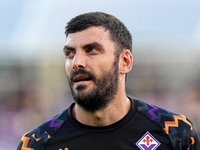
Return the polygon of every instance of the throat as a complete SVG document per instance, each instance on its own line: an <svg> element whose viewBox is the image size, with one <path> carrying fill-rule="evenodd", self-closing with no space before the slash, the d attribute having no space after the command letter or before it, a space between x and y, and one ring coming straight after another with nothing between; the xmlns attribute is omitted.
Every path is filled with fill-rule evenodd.
<svg viewBox="0 0 200 150"><path fill-rule="evenodd" d="M99 110L94 112L90 112L85 110L76 104L73 109L73 115L80 123L90 126L94 126L99 127L106 126L111 124L111 122L114 122L113 117L109 117L108 113L104 110Z"/></svg>
<svg viewBox="0 0 200 150"><path fill-rule="evenodd" d="M114 107L110 105L107 108L93 112L89 112L83 109L76 104L73 109L73 116L81 123L89 126L93 126L100 127L107 126L119 121L120 120L129 112L131 103L129 99L126 106L124 105L125 107L120 106L118 107Z"/></svg>

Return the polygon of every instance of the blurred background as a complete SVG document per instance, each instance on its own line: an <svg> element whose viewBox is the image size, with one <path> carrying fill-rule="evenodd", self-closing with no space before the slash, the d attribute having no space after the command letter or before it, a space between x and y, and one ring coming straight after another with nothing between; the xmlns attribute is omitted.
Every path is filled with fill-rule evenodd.
<svg viewBox="0 0 200 150"><path fill-rule="evenodd" d="M174 112L183 114L190 118L193 122L200 134L200 116L199 114L200 102L200 1L196 0L170 0L166 1L154 0L149 1L143 0L103 0L99 1L89 0L42 0L0 0L0 136L0 149L5 150L10 150L15 149L19 141L24 133L36 127L50 118L68 107L73 101L69 89L65 72L64 65L63 47L65 43L64 29L67 22L73 17L82 13L93 11L103 11L114 15L122 21L129 29L133 37L133 53L134 65L132 71L128 76L127 89L128 95L136 98L170 110Z"/></svg>

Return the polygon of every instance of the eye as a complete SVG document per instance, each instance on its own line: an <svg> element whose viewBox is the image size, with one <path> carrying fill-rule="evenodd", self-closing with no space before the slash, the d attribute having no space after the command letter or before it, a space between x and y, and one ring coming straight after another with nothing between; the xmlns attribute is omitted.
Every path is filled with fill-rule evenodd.
<svg viewBox="0 0 200 150"><path fill-rule="evenodd" d="M64 53L66 58L73 58L74 54L74 51L70 50L65 50L65 52Z"/></svg>
<svg viewBox="0 0 200 150"><path fill-rule="evenodd" d="M87 51L87 53L92 53L100 51L96 48L88 48Z"/></svg>

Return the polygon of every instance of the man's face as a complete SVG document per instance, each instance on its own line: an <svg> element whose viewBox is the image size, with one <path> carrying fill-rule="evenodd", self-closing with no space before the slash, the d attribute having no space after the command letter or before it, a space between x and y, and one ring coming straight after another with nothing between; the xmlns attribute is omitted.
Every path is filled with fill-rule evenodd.
<svg viewBox="0 0 200 150"><path fill-rule="evenodd" d="M68 76L69 82L70 87L75 101L84 109L91 112L101 109L107 106L111 101L116 93L118 88L118 77L119 73L118 64L118 60L115 55L115 46L114 42L110 38L109 31L101 27L91 27L87 29L80 32L73 33L68 35L64 49L66 64L66 71Z"/></svg>

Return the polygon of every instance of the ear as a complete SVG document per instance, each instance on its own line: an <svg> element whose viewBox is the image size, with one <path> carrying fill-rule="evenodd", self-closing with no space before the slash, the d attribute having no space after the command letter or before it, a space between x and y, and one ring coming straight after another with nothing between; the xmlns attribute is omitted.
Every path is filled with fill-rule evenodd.
<svg viewBox="0 0 200 150"><path fill-rule="evenodd" d="M126 74L130 71L131 71L133 63L133 62L132 58L133 60L132 55L130 51L131 50L125 49L121 55L120 54L119 66L120 64L119 69L119 70L121 74Z"/></svg>

